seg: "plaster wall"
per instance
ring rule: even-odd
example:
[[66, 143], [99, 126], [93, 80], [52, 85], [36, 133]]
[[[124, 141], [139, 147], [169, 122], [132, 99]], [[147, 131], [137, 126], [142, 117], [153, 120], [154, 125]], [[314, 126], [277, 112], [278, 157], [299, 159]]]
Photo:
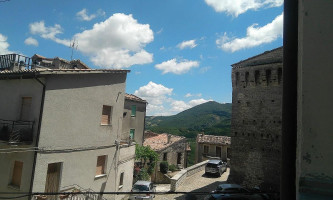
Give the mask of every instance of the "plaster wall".
[[[205, 160], [209, 159], [209, 157], [217, 157], [216, 154], [216, 147], [220, 147], [221, 149], [221, 157], [222, 161], [227, 162], [227, 147], [228, 149], [230, 145], [221, 145], [209, 144], [197, 143], [197, 162], [201, 162]], [[208, 146], [208, 152], [206, 155], [204, 152], [204, 146]]]
[[[143, 143], [144, 133], [145, 123], [144, 125], [146, 113], [146, 103], [142, 103], [125, 99], [124, 109], [124, 113], [127, 115], [124, 114], [122, 128], [123, 129], [122, 134], [122, 139], [126, 141], [129, 137], [130, 133], [130, 129], [135, 129], [134, 139], [137, 144], [142, 145]], [[136, 116], [131, 116], [131, 107], [132, 105], [136, 105]]]
[[[39, 145], [41, 147], [52, 147], [65, 148], [97, 146], [101, 146], [114, 144], [116, 139], [120, 139], [122, 127], [122, 122], [124, 99], [126, 74], [84, 74], [80, 75], [60, 75], [48, 77], [46, 81], [46, 91], [43, 116], [41, 130]], [[101, 118], [103, 105], [112, 106], [111, 125], [101, 125]]]
[[332, 104], [333, 100], [332, 89], [333, 81], [332, 76], [333, 72], [332, 63], [333, 41], [332, 37], [333, 33], [333, 26], [332, 22], [333, 14], [333, 6], [332, 1], [326, 0], [311, 1], [309, 0], [299, 1], [299, 28], [298, 67], [298, 104], [297, 157], [297, 184], [302, 188], [310, 185], [313, 188], [322, 187], [332, 191], [333, 187], [333, 156], [332, 145], [333, 141], [332, 132], [333, 128], [332, 117]]

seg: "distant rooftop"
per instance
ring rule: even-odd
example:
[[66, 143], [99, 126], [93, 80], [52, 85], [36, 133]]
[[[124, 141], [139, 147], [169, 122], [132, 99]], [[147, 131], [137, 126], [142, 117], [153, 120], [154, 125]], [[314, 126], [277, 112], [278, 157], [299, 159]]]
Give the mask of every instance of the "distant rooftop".
[[147, 101], [143, 99], [142, 99], [139, 97], [132, 94], [128, 94], [126, 92], [125, 96], [125, 99], [128, 100], [139, 102], [143, 103], [147, 103]]
[[143, 145], [144, 146], [149, 146], [155, 151], [159, 151], [164, 149], [172, 145], [177, 142], [187, 138], [181, 136], [177, 136], [165, 133], [161, 134], [154, 133], [149, 131], [146, 131], [145, 134], [145, 139]]
[[231, 65], [233, 66], [231, 67], [235, 68], [260, 65], [275, 63], [282, 63], [283, 61], [283, 47], [279, 47], [279, 48], [274, 49], [255, 56], [251, 57], [247, 59]]
[[202, 134], [198, 134], [197, 137], [197, 141], [198, 143], [211, 144], [231, 144], [231, 137], [225, 136], [206, 135]]

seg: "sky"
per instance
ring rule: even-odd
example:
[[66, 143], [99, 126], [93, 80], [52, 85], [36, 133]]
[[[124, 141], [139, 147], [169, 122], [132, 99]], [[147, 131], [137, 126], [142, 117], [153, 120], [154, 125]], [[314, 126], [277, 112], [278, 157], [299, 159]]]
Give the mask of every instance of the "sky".
[[240, 61], [283, 45], [283, 0], [93, 0], [0, 0], [0, 54], [16, 53], [32, 57], [35, 53], [49, 58], [60, 57], [68, 60], [79, 59], [92, 68], [125, 69], [131, 70], [127, 77], [126, 86], [126, 92], [140, 97], [148, 101], [147, 115], [162, 116], [173, 115], [197, 105], [213, 100], [223, 104], [232, 102], [231, 65]]

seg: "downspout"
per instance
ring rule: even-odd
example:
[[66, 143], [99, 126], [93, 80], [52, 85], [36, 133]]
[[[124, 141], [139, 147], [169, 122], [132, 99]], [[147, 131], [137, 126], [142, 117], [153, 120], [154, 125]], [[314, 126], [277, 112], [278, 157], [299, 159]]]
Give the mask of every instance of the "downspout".
[[[41, 81], [37, 78], [35, 76], [35, 80], [36, 80], [41, 84], [43, 88], [42, 91], [42, 95], [40, 109], [38, 124], [38, 126], [36, 140], [35, 144], [36, 150], [34, 153], [34, 157], [32, 171], [30, 186], [30, 188], [29, 193], [31, 194], [32, 193], [34, 178], [35, 172], [36, 162], [38, 151], [39, 142], [41, 126], [42, 117], [44, 105], [45, 95], [45, 91], [46, 85]], [[29, 196], [29, 200], [33, 199], [32, 198], [32, 196]]]
[[145, 130], [146, 116], [146, 110], [148, 103], [147, 101], [145, 104], [144, 119], [143, 131], [142, 138], [142, 142], [141, 146], [143, 146], [144, 141], [145, 137]]

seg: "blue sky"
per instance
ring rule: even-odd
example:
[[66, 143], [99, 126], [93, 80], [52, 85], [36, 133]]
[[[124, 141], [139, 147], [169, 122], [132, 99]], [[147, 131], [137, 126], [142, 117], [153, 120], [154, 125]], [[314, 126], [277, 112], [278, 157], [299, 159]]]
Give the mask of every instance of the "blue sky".
[[127, 77], [126, 91], [145, 99], [149, 102], [147, 115], [168, 115], [175, 114], [196, 105], [212, 100], [222, 103], [232, 102], [231, 73], [231, 64], [282, 45], [283, 19], [283, 0], [107, 0], [47, 0], [11, 0], [0, 3], [0, 54], [13, 53], [18, 53], [30, 56], [36, 53], [50, 58], [59, 57], [70, 60], [71, 56], [70, 42], [75, 39], [77, 47], [72, 58], [81, 60], [92, 68], [104, 68], [127, 69], [131, 70]]

